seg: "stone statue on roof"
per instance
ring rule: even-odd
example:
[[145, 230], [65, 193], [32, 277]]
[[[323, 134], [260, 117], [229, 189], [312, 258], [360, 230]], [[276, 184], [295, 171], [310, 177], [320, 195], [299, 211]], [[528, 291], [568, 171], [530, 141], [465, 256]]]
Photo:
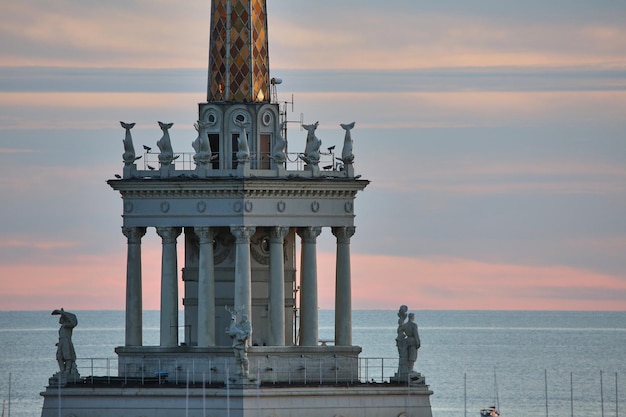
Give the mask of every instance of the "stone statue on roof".
[[80, 378], [76, 364], [76, 355], [72, 340], [73, 328], [77, 326], [78, 322], [76, 315], [72, 313], [68, 312], [62, 308], [60, 309], [55, 309], [51, 314], [60, 316], [59, 323], [61, 326], [59, 330], [59, 339], [57, 345], [57, 352], [56, 357], [59, 367], [59, 372], [55, 375], [56, 377], [60, 376], [63, 378]]

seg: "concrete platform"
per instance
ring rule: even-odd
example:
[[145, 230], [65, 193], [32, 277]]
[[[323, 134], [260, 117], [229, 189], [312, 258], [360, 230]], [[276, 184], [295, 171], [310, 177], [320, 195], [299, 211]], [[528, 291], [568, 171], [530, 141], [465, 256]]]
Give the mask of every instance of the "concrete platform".
[[119, 386], [109, 385], [69, 385], [65, 387], [50, 386], [41, 395], [45, 398], [41, 417], [236, 417], [432, 417], [429, 397], [432, 393], [427, 385], [412, 386], [384, 383], [380, 384], [363, 384], [336, 386], [259, 386], [252, 384], [224, 387], [188, 387], [184, 384], [175, 386], [166, 384], [158, 385]]

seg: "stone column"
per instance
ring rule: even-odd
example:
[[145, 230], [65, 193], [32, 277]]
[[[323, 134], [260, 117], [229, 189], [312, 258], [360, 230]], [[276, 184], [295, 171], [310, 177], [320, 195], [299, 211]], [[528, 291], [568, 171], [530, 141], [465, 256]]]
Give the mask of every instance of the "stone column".
[[336, 238], [337, 242], [336, 253], [336, 275], [335, 310], [335, 346], [352, 346], [351, 301], [351, 274], [350, 251], [350, 240], [355, 232], [355, 227], [333, 227], [332, 232]]
[[198, 340], [198, 282], [199, 248], [199, 239], [192, 227], [186, 227], [183, 229], [184, 235], [184, 265], [182, 269], [182, 277], [184, 292], [182, 297], [182, 301], [184, 312], [184, 341], [187, 346], [197, 346]]
[[299, 228], [297, 232], [302, 241], [301, 248], [301, 286], [300, 346], [317, 346], [318, 342], [318, 305], [317, 282], [316, 240], [321, 232], [321, 227], [306, 227]]
[[236, 239], [235, 274], [234, 309], [242, 309], [248, 316], [250, 323], [252, 321], [251, 279], [250, 241], [250, 237], [255, 233], [256, 228], [251, 226], [231, 226], [231, 232]]
[[146, 234], [146, 227], [123, 227], [122, 232], [127, 238], [127, 266], [126, 289], [126, 309], [125, 346], [142, 346], [142, 279], [141, 238]]
[[196, 227], [195, 232], [199, 239], [199, 261], [198, 284], [198, 347], [204, 347], [215, 346], [216, 341], [215, 336], [215, 277], [213, 259], [213, 242], [216, 232], [215, 230], [208, 227]]
[[178, 345], [178, 307], [177, 256], [176, 241], [182, 230], [178, 227], [157, 227], [157, 233], [162, 239], [162, 257], [161, 280], [161, 300], [160, 323], [160, 347], [174, 347]]
[[270, 257], [269, 310], [269, 346], [283, 346], [285, 343], [285, 317], [284, 300], [285, 296], [284, 281], [284, 248], [283, 243], [285, 238], [289, 231], [289, 227], [273, 227], [270, 232]]

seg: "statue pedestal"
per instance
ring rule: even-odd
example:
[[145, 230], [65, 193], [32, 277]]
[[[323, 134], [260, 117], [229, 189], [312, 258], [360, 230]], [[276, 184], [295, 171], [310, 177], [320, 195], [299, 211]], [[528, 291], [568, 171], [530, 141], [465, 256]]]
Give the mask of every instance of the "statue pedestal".
[[320, 169], [318, 164], [316, 163], [312, 164], [307, 164], [304, 166], [304, 170], [306, 171], [310, 171], [311, 172], [313, 177], [319, 177], [320, 175]]
[[63, 387], [70, 383], [77, 383], [83, 380], [77, 372], [73, 374], [68, 374], [70, 375], [62, 374], [58, 373], [49, 378], [49, 386], [54, 387]]
[[278, 177], [282, 177], [286, 176], [286, 169], [284, 165], [284, 163], [277, 163], [276, 166], [276, 173]]
[[354, 168], [352, 163], [347, 163], [345, 164], [344, 165], [344, 171], [345, 171], [348, 178], [353, 178], [355, 175]]
[[161, 163], [160, 169], [159, 169], [161, 177], [162, 178], [169, 178], [174, 175], [175, 167], [173, 164], [165, 164]]
[[244, 389], [255, 388], [259, 385], [256, 379], [250, 376], [244, 377], [238, 375], [236, 376], [231, 376], [228, 382], [228, 386], [231, 388], [240, 389]]
[[125, 179], [129, 178], [133, 178], [137, 176], [137, 168], [136, 164], [132, 164], [128, 165], [125, 165], [123, 169], [123, 178]]
[[206, 164], [199, 164], [196, 166], [195, 173], [199, 178], [205, 178], [209, 177], [209, 174], [211, 170], [212, 172], [212, 167], [208, 163]]
[[392, 377], [390, 378], [390, 382], [395, 383], [402, 384], [406, 383], [412, 386], [417, 385], [425, 385], [425, 377], [421, 373], [415, 372], [411, 372], [407, 373], [397, 373]]
[[237, 169], [237, 173], [239, 177], [249, 177], [250, 175], [250, 164], [248, 159], [242, 161], [238, 161]]

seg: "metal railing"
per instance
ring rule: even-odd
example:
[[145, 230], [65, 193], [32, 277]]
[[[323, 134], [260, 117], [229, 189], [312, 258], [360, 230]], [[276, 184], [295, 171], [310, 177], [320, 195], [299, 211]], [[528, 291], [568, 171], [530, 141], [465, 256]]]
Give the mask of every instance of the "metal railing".
[[[188, 152], [174, 153], [174, 160], [172, 163], [177, 170], [194, 170], [196, 165], [193, 159], [194, 153]], [[334, 152], [320, 153], [319, 167], [322, 171], [341, 171], [343, 164], [335, 158]], [[289, 171], [303, 171], [305, 162], [299, 156], [301, 153], [290, 152], [286, 154], [285, 168]], [[262, 153], [258, 159], [256, 154], [251, 155], [251, 169], [270, 169], [271, 165], [271, 154], [267, 153]], [[158, 158], [159, 154], [156, 152], [150, 151], [143, 154], [143, 170], [158, 170], [160, 166]], [[215, 158], [213, 162], [218, 164], [219, 153], [213, 153]]]
[[[175, 359], [145, 359], [140, 363], [127, 364], [122, 375], [118, 375], [118, 358], [77, 358], [78, 370], [86, 384], [133, 384], [142, 385], [190, 383], [194, 384], [223, 385], [230, 378], [236, 375], [239, 369], [234, 357], [230, 358], [181, 360]], [[296, 385], [329, 385], [344, 384], [389, 383], [397, 370], [398, 358], [358, 358], [357, 367], [349, 366], [343, 368], [338, 364], [344, 363], [340, 357], [329, 358], [309, 357], [304, 356], [299, 358], [287, 358], [274, 368], [269, 363], [261, 361], [251, 361], [249, 375], [261, 384]]]

